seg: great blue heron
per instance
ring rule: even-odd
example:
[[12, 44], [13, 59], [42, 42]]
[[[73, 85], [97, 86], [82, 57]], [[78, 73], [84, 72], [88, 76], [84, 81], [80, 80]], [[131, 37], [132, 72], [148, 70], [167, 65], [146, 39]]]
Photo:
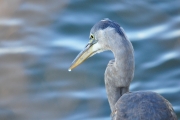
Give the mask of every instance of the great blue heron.
[[160, 95], [154, 92], [146, 92], [148, 91], [140, 92], [129, 92], [129, 87], [134, 75], [134, 53], [133, 47], [131, 43], [126, 36], [122, 27], [117, 23], [112, 21], [108, 19], [104, 19], [97, 23], [93, 26], [90, 32], [90, 40], [83, 51], [79, 53], [79, 54], [72, 63], [68, 71], [70, 71], [77, 66], [83, 62], [83, 61], [97, 53], [107, 50], [109, 50], [113, 52], [115, 59], [109, 62], [105, 72], [105, 82], [106, 90], [112, 114], [112, 119], [117, 120], [173, 120], [177, 120], [176, 115], [170, 103], [164, 98]]

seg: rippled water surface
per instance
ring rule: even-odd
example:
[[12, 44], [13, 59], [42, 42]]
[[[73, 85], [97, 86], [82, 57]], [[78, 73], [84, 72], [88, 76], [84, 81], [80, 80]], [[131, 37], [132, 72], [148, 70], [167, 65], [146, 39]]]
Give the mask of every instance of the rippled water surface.
[[119, 23], [124, 28], [127, 35], [133, 44], [135, 51], [135, 56], [136, 66], [134, 79], [129, 90], [133, 91], [150, 90], [159, 93], [171, 102], [176, 113], [180, 120], [180, 1], [176, 0], [171, 0], [157, 1], [153, 0], [141, 1], [127, 1], [107, 0], [103, 1], [81, 0], [53, 0], [49, 1], [37, 0], [1, 0], [0, 3], [0, 120], [82, 120], [86, 119], [91, 120], [110, 120], [110, 110], [104, 85], [104, 72], [108, 61], [113, 58], [112, 52], [105, 52], [92, 57], [71, 72], [68, 72], [68, 68], [75, 57], [84, 47], [88, 41], [90, 29], [95, 23], [104, 18], [109, 18]]

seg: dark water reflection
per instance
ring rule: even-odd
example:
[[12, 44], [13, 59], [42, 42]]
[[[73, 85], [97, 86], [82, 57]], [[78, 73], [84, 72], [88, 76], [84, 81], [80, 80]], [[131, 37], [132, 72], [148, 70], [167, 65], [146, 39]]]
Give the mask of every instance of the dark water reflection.
[[92, 1], [88, 0], [84, 1], [80, 0], [69, 1], [61, 0], [42, 1], [38, 0], [14, 0], [0, 1], [0, 83], [0, 119], [5, 120], [58, 120], [65, 119], [69, 120], [84, 119], [102, 120], [109, 119], [110, 111], [104, 86], [104, 71], [109, 60], [113, 58], [112, 52], [107, 52], [99, 54], [89, 59], [83, 64], [71, 72], [66, 71], [74, 58], [85, 45], [87, 43], [90, 29], [97, 21], [107, 17], [119, 23], [125, 30], [129, 38], [132, 42], [135, 50], [136, 69], [134, 79], [131, 85], [131, 91], [148, 90], [155, 91], [162, 95], [171, 102], [179, 119], [180, 117], [180, 66], [180, 3], [178, 0], [168, 1], [150, 1], [128, 2], [115, 0], [111, 1], [107, 0], [103, 1]]

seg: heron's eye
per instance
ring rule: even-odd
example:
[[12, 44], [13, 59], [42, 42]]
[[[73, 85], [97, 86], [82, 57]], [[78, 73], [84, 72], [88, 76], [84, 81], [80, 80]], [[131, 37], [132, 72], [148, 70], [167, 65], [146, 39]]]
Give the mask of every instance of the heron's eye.
[[94, 36], [92, 35], [90, 35], [90, 39], [94, 39]]

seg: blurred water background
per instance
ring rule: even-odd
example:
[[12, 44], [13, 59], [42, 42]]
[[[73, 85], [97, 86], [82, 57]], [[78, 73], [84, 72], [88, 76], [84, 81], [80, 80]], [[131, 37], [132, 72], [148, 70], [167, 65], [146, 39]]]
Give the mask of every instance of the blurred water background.
[[135, 50], [135, 56], [136, 66], [134, 79], [129, 90], [134, 91], [149, 90], [154, 91], [160, 94], [170, 101], [179, 119], [180, 120], [180, 0], [168, 0], [158, 1], [154, 0], [138, 1], [98, 0], [94, 1], [90, 0], [10, 0], [0, 0], [0, 120], [110, 120], [110, 110], [104, 85], [104, 72], [108, 61], [113, 58], [112, 52], [106, 52], [93, 56], [71, 72], [68, 72], [68, 68], [75, 57], [85, 46], [88, 41], [90, 29], [95, 23], [104, 18], [109, 18], [119, 23], [124, 28], [127, 35], [132, 42]]

